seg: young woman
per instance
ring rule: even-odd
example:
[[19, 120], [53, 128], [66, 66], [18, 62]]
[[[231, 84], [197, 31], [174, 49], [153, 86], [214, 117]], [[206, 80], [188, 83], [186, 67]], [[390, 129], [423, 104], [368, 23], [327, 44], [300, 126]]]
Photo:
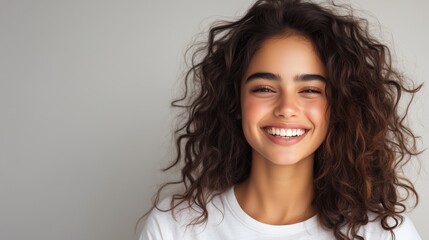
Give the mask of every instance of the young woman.
[[[223, 22], [211, 28], [207, 44], [196, 52], [194, 64], [186, 78], [187, 90], [183, 98], [173, 102], [173, 106], [182, 107], [187, 111], [187, 119], [177, 131], [177, 159], [169, 168], [181, 166], [182, 178], [177, 182], [165, 184], [181, 184], [185, 190], [159, 202], [159, 190], [153, 209], [147, 216], [141, 239], [375, 239], [420, 239], [410, 219], [402, 214], [406, 209], [403, 196], [414, 195], [417, 203], [417, 194], [411, 182], [399, 175], [400, 167], [416, 154], [414, 134], [404, 125], [403, 120], [407, 113], [399, 113], [398, 103], [403, 93], [415, 94], [419, 88], [407, 88], [403, 77], [390, 66], [389, 48], [370, 36], [364, 22], [349, 15], [342, 15], [334, 9], [299, 0], [260, 0], [255, 3], [241, 19], [233, 22]], [[409, 193], [401, 196], [398, 191]]]

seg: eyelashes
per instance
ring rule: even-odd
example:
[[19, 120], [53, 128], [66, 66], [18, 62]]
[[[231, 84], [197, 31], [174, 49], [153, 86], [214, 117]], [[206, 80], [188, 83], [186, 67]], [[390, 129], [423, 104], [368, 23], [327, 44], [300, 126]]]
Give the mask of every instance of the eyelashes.
[[275, 91], [269, 87], [267, 86], [259, 86], [257, 87], [256, 87], [252, 89], [251, 90], [252, 93], [275, 93]]
[[[257, 86], [259, 87], [252, 88], [251, 91], [253, 93], [276, 93], [277, 91], [272, 88], [268, 86]], [[299, 93], [306, 94], [322, 94], [323, 90], [319, 88], [313, 87], [307, 87], [300, 90], [299, 89]]]
[[305, 89], [299, 92], [301, 93], [316, 94], [321, 94], [322, 92], [322, 90], [317, 88], [310, 87], [310, 88]]

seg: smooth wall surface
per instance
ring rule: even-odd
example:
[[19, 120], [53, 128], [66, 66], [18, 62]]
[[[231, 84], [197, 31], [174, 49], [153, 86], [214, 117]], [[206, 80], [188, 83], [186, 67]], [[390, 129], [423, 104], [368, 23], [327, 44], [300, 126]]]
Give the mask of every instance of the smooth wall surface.
[[[0, 0], [0, 239], [9, 240], [31, 239], [36, 240], [135, 240], [134, 226], [138, 218], [149, 208], [152, 195], [168, 175], [159, 171], [171, 158], [171, 135], [174, 119], [169, 104], [180, 88], [177, 81], [184, 69], [183, 54], [196, 35], [205, 30], [207, 25], [219, 18], [231, 18], [243, 12], [254, 1], [242, 0], [186, 0], [182, 1], [106, 0], [48, 1]], [[382, 26], [381, 36], [394, 45], [398, 65], [419, 84], [429, 78], [429, 46], [429, 33], [427, 29], [429, 3], [424, 0], [401, 1], [397, 0], [382, 1], [359, 0], [352, 5], [365, 10], [364, 14], [375, 16]], [[408, 173], [415, 183], [421, 195], [421, 203], [410, 215], [424, 240], [429, 238], [426, 218], [429, 211], [428, 151], [419, 157], [422, 165], [419, 176], [412, 167]], [[421, 147], [429, 147], [429, 91], [427, 83], [416, 99], [410, 114], [410, 121], [417, 134], [421, 135]], [[370, 22], [377, 23], [375, 18], [370, 18]]]

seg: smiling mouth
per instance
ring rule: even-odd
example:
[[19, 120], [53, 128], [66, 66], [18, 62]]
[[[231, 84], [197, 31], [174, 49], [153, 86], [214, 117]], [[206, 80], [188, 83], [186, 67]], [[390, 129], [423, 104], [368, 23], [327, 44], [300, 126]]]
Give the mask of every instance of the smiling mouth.
[[301, 136], [305, 134], [307, 130], [305, 129], [292, 129], [280, 128], [268, 127], [270, 128], [265, 128], [264, 131], [273, 136], [287, 138], [293, 137], [297, 137]]

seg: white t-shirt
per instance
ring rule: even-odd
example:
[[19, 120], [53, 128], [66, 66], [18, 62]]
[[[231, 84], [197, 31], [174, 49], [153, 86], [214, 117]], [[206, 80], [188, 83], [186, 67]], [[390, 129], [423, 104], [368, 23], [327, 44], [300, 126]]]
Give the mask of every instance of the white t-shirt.
[[[267, 240], [330, 240], [335, 239], [331, 229], [323, 229], [316, 216], [299, 223], [288, 225], [271, 225], [262, 223], [252, 218], [243, 211], [238, 203], [232, 187], [230, 189], [215, 198], [206, 206], [209, 214], [208, 221], [202, 224], [187, 226], [198, 214], [197, 210], [190, 208], [185, 208], [181, 211], [175, 211], [176, 220], [172, 216], [171, 211], [165, 212], [154, 209], [149, 215], [146, 221], [141, 235], [139, 240], [230, 240], [239, 240], [243, 239], [250, 240], [258, 240], [262, 239]], [[367, 240], [378, 240], [391, 239], [391, 233], [383, 229], [378, 221], [370, 222], [359, 230], [360, 235]], [[396, 238], [396, 240], [419, 240], [421, 239], [410, 219], [405, 216], [404, 222], [394, 230]], [[171, 198], [166, 198], [158, 205], [162, 209], [169, 209]]]

